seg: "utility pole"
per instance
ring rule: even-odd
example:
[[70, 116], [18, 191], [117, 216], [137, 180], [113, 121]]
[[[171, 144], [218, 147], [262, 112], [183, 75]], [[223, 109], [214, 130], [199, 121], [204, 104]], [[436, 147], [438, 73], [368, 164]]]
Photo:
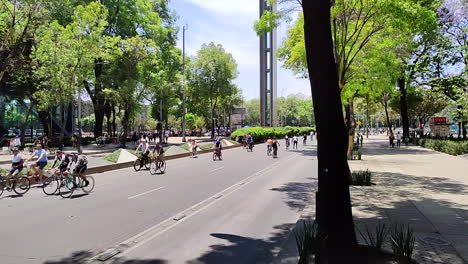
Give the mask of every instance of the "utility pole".
[[78, 91], [78, 129], [79, 129], [77, 142], [78, 148], [78, 153], [81, 154], [82, 154], [82, 134], [81, 117], [81, 93], [79, 89]]
[[187, 26], [185, 24], [183, 27], [183, 59], [182, 76], [183, 80], [182, 97], [182, 109], [183, 107], [182, 116], [182, 142], [186, 142], [186, 130], [185, 132], [186, 124], [186, 104], [185, 99], [186, 101], [185, 94], [185, 47], [185, 31], [187, 30]]

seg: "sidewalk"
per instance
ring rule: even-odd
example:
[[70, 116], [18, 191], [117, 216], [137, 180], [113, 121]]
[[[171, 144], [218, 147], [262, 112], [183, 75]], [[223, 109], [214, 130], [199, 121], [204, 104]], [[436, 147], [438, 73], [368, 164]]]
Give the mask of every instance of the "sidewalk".
[[[348, 161], [352, 171], [369, 169], [373, 174], [373, 186], [367, 187], [350, 186], [355, 226], [365, 234], [365, 225], [371, 229], [379, 222], [388, 223], [401, 223], [410, 224], [415, 232], [416, 240], [413, 258], [421, 264], [468, 264], [468, 161], [461, 157], [456, 157], [415, 146], [411, 146], [392, 149], [388, 147], [387, 137], [381, 136], [372, 136], [364, 141], [362, 161]], [[297, 263], [298, 255], [295, 243], [294, 234], [291, 233], [281, 250], [275, 263]], [[315, 218], [315, 193], [311, 193], [311, 203], [303, 213], [303, 218]], [[362, 238], [357, 233], [358, 240], [364, 245]], [[386, 244], [385, 249], [391, 252], [391, 248]]]
[[468, 195], [468, 162], [464, 159], [415, 146], [411, 146], [392, 149], [388, 147], [387, 138], [382, 136], [376, 136], [364, 140], [363, 161], [349, 161], [350, 167], [352, 171], [368, 169], [373, 172], [373, 181], [376, 185], [369, 187], [351, 187], [354, 217], [356, 226], [364, 231], [364, 225], [373, 226], [377, 221], [409, 224], [414, 228], [416, 239], [414, 258], [421, 263], [448, 263], [453, 264], [468, 263]]

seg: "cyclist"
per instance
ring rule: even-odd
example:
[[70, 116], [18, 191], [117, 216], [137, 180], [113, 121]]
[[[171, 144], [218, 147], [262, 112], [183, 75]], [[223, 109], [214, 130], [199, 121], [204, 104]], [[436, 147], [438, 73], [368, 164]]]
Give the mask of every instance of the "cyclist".
[[155, 146], [153, 150], [153, 156], [156, 157], [156, 162], [160, 163], [164, 161], [164, 149], [161, 143], [161, 142], [158, 141]]
[[303, 145], [306, 145], [307, 138], [307, 134], [304, 134], [303, 137]]
[[135, 151], [137, 154], [140, 149], [142, 154], [143, 160], [147, 163], [149, 162], [149, 158], [148, 156], [150, 152], [149, 147], [149, 145], [147, 141], [144, 137], [142, 137], [139, 145]]
[[12, 150], [13, 154], [12, 159], [12, 165], [11, 169], [6, 178], [7, 186], [7, 188], [10, 188], [10, 178], [13, 177], [16, 183], [17, 181], [17, 176], [22, 170], [24, 161], [21, 154], [20, 153], [18, 148], [17, 147], [13, 147]]
[[271, 155], [273, 140], [271, 137], [269, 137], [266, 142], [267, 144], [267, 154], [270, 155]]
[[290, 144], [290, 140], [287, 134], [285, 137], [285, 142], [286, 148], [288, 151]]
[[27, 161], [31, 160], [35, 157], [37, 157], [36, 163], [30, 165], [36, 175], [38, 175], [39, 179], [39, 183], [45, 179], [45, 178], [42, 171], [47, 165], [48, 161], [47, 154], [42, 145], [41, 144], [37, 144], [36, 146], [36, 150], [34, 151], [32, 155]]
[[62, 173], [63, 173], [71, 168], [70, 167], [73, 161], [73, 155], [71, 154], [66, 154], [59, 150], [56, 152], [56, 156], [51, 167], [52, 168], [56, 168]]
[[197, 140], [192, 140], [191, 143], [190, 147], [190, 151], [193, 155], [195, 158], [197, 151], [198, 145], [196, 141]]
[[215, 152], [218, 156], [221, 161], [222, 153], [222, 144], [219, 138], [218, 138], [215, 143], [214, 146], [214, 150]]
[[247, 136], [247, 142], [250, 149], [251, 150], [253, 150], [253, 138], [249, 133]]
[[87, 187], [89, 185], [89, 181], [86, 178], [84, 174], [86, 172], [88, 163], [87, 158], [85, 155], [81, 154], [82, 155], [75, 153], [70, 155], [71, 159], [71, 161], [68, 166], [66, 173], [70, 173], [70, 168], [73, 162], [75, 164], [75, 168], [73, 170], [73, 180], [74, 188], [77, 188], [76, 182], [76, 178], [77, 176], [82, 179], [84, 183], [83, 187]]
[[276, 158], [277, 156], [278, 148], [280, 145], [276, 138], [277, 137], [273, 138], [272, 143], [273, 153], [273, 157]]

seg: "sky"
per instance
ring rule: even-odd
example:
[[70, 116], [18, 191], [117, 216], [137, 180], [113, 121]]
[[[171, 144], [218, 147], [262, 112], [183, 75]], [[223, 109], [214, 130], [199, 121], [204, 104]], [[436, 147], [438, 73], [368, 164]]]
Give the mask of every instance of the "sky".
[[[176, 11], [179, 18], [177, 23], [180, 28], [178, 44], [178, 48], [182, 48], [182, 26], [187, 24], [188, 28], [186, 35], [186, 54], [190, 56], [196, 55], [202, 44], [212, 42], [223, 45], [226, 51], [232, 54], [238, 65], [238, 78], [234, 81], [243, 91], [244, 98], [248, 100], [259, 97], [259, 39], [253, 29], [253, 24], [259, 17], [259, 0], [171, 0], [170, 7]], [[281, 67], [282, 63], [278, 62], [278, 96], [284, 96], [300, 93], [307, 95], [311, 94], [308, 80], [299, 79], [290, 71]], [[278, 46], [286, 34], [287, 28], [287, 24], [282, 24], [278, 31]]]

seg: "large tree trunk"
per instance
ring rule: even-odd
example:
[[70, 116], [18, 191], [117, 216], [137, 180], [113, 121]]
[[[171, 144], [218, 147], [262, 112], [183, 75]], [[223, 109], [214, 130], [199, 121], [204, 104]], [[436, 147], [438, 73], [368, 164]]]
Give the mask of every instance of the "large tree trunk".
[[400, 91], [401, 94], [400, 99], [400, 110], [403, 129], [403, 138], [409, 137], [409, 121], [408, 114], [407, 95], [406, 82], [405, 78], [401, 78], [399, 79], [398, 80], [398, 84]]
[[389, 130], [390, 134], [393, 134], [392, 125], [390, 121], [390, 119], [388, 111], [388, 102], [384, 99], [383, 103], [385, 111], [386, 116], [387, 126]]
[[116, 106], [112, 105], [112, 136], [115, 137], [116, 135], [116, 114], [115, 107]]
[[330, 0], [316, 0], [314, 1], [303, 1], [305, 41], [309, 74], [311, 86], [318, 139], [318, 182], [317, 205], [317, 218], [319, 230], [327, 237], [320, 244], [320, 253], [318, 257], [319, 263], [351, 263], [353, 258], [353, 251], [357, 245], [352, 214], [348, 179], [349, 173], [347, 158], [348, 139], [342, 111], [340, 92], [333, 51], [330, 21]]
[[44, 135], [46, 135], [50, 136], [51, 131], [50, 130], [50, 115], [48, 111], [38, 111], [38, 116], [44, 130]]
[[463, 139], [465, 139], [466, 141], [467, 137], [466, 122], [464, 121], [462, 122], [461, 123], [462, 129]]
[[346, 125], [348, 133], [348, 145], [347, 154], [348, 158], [350, 158], [354, 149], [354, 140], [356, 124], [354, 114], [354, 97], [350, 97], [348, 100], [348, 106], [347, 104], [345, 108], [346, 116]]

